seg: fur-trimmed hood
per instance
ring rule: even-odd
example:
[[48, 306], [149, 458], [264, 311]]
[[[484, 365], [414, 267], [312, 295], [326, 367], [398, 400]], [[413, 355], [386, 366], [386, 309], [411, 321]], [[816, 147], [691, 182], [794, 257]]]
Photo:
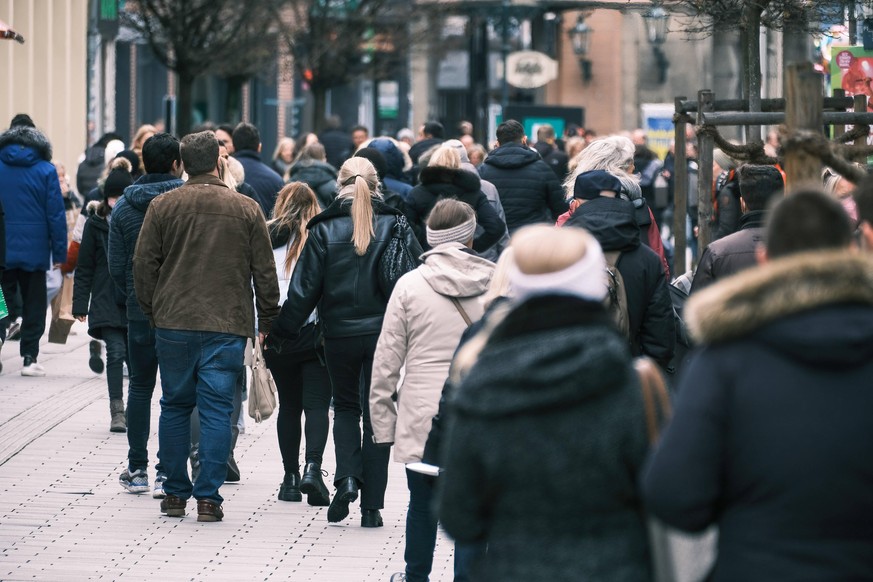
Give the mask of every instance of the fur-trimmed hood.
[[48, 139], [37, 129], [28, 127], [15, 127], [0, 134], [0, 159], [4, 163], [17, 166], [31, 166], [40, 161], [52, 162], [52, 148]]
[[845, 358], [873, 358], [873, 259], [843, 251], [830, 251], [800, 254], [776, 260], [763, 267], [750, 269], [714, 285], [690, 297], [686, 309], [686, 323], [695, 340], [707, 344], [726, 342], [755, 333], [782, 351], [794, 352], [807, 360]]

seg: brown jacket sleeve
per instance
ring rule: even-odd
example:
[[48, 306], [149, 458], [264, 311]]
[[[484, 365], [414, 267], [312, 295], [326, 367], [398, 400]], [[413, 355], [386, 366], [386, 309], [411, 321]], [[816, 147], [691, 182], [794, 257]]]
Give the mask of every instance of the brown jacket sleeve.
[[134, 252], [133, 265], [134, 285], [138, 302], [143, 312], [153, 325], [153, 299], [158, 280], [160, 267], [164, 259], [162, 252], [162, 246], [159, 219], [156, 210], [159, 204], [152, 203], [147, 210]]
[[258, 324], [258, 331], [265, 334], [269, 333], [273, 319], [278, 316], [280, 309], [279, 301], [280, 297], [274, 257], [269, 235], [264, 217], [260, 212], [255, 212], [250, 234], [251, 262], [250, 266], [255, 290]]

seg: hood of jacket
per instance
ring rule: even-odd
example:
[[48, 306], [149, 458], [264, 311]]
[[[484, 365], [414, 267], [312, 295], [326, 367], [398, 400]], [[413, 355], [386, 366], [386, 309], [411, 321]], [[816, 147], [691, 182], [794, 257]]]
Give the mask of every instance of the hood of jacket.
[[792, 358], [811, 365], [849, 365], [869, 361], [873, 356], [873, 262], [867, 257], [842, 251], [804, 253], [775, 260], [762, 267], [747, 270], [692, 295], [685, 309], [686, 325], [697, 341], [709, 344], [731, 341], [753, 334], [771, 348]]
[[487, 290], [494, 272], [495, 264], [480, 257], [460, 243], [454, 242], [440, 245], [422, 255], [423, 264], [418, 267], [418, 271], [435, 292], [448, 297], [466, 298], [480, 296]]
[[337, 179], [337, 172], [335, 168], [326, 162], [314, 161], [309, 161], [302, 163], [297, 163], [291, 166], [289, 173], [289, 179], [293, 181], [301, 181], [314, 186], [316, 188], [327, 182], [335, 182]]
[[419, 179], [422, 185], [427, 186], [438, 186], [442, 184], [451, 184], [466, 192], [478, 192], [481, 187], [481, 181], [477, 174], [474, 174], [464, 169], [455, 169], [443, 167], [430, 166], [422, 169]]
[[403, 169], [405, 164], [403, 154], [392, 141], [385, 139], [379, 139], [377, 138], [369, 143], [369, 147], [376, 149], [384, 156], [386, 163], [386, 175], [402, 181], [404, 181]]
[[501, 146], [492, 151], [485, 160], [485, 164], [499, 168], [508, 169], [520, 168], [531, 164], [541, 159], [540, 154], [533, 150], [519, 143], [512, 142]]
[[52, 148], [48, 139], [36, 129], [28, 127], [15, 127], [0, 134], [0, 161], [8, 165], [30, 167], [41, 161], [51, 162], [52, 157]]
[[621, 388], [628, 380], [631, 373], [630, 356], [626, 343], [612, 325], [602, 305], [567, 296], [553, 295], [532, 298], [515, 307], [494, 330], [475, 364], [463, 382], [463, 389], [456, 391], [453, 405], [463, 412], [482, 417], [498, 417], [564, 408]]
[[159, 195], [183, 186], [184, 182], [180, 179], [170, 174], [147, 174], [142, 176], [133, 184], [124, 189], [124, 197], [132, 207], [143, 213], [146, 212], [151, 201]]
[[635, 208], [631, 202], [617, 198], [599, 197], [580, 205], [566, 223], [567, 226], [574, 226], [583, 228], [589, 232], [597, 239], [604, 251], [618, 250], [623, 251], [632, 250], [640, 246], [640, 230], [635, 218]]

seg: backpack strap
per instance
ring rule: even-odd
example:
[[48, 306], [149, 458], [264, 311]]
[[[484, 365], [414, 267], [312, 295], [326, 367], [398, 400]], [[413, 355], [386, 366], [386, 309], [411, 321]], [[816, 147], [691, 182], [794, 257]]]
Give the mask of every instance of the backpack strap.
[[467, 327], [469, 327], [472, 325], [472, 321], [458, 299], [458, 298], [454, 297], [450, 297], [450, 299], [454, 305], [457, 310], [460, 314], [465, 322]]

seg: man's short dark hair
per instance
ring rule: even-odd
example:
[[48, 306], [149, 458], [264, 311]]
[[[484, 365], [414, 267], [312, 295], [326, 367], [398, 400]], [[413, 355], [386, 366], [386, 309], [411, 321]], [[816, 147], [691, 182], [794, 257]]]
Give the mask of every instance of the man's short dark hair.
[[423, 134], [426, 136], [431, 136], [432, 138], [443, 139], [444, 135], [444, 127], [440, 122], [436, 121], [429, 121], [424, 124], [423, 129]]
[[740, 195], [746, 205], [747, 211], [757, 211], [766, 210], [772, 198], [783, 195], [784, 190], [784, 181], [782, 175], [775, 166], [765, 165], [744, 164], [737, 171], [739, 183]]
[[342, 128], [342, 122], [341, 118], [337, 115], [331, 115], [325, 119], [324, 126], [326, 130], [334, 130]]
[[191, 176], [195, 176], [210, 173], [217, 167], [219, 152], [219, 144], [214, 132], [209, 131], [185, 135], [181, 141], [180, 152], [185, 171]]
[[353, 134], [358, 131], [362, 131], [369, 136], [369, 130], [366, 126], [360, 125], [356, 125], [351, 128], [350, 133]]
[[181, 163], [180, 141], [173, 136], [167, 133], [158, 133], [147, 139], [143, 145], [142, 152], [142, 158], [146, 173], [151, 174], [170, 174], [173, 166], [173, 162]]
[[233, 125], [227, 124], [219, 124], [216, 128], [216, 130], [221, 130], [225, 132], [229, 135], [232, 136], [234, 129]]
[[13, 117], [10, 123], [10, 128], [21, 127], [25, 127], [36, 128], [35, 124], [32, 119], [28, 114], [20, 113]]
[[256, 126], [245, 122], [240, 122], [234, 129], [232, 133], [233, 148], [237, 152], [244, 150], [258, 151], [261, 143], [259, 132]]
[[768, 221], [765, 238], [767, 254], [769, 258], [776, 258], [802, 252], [849, 248], [853, 233], [848, 214], [839, 203], [819, 190], [803, 189], [792, 193], [777, 201], [772, 210]]
[[523, 126], [516, 120], [510, 119], [500, 124], [496, 131], [497, 140], [500, 145], [503, 145], [514, 142], [520, 143], [525, 136], [525, 132]]

